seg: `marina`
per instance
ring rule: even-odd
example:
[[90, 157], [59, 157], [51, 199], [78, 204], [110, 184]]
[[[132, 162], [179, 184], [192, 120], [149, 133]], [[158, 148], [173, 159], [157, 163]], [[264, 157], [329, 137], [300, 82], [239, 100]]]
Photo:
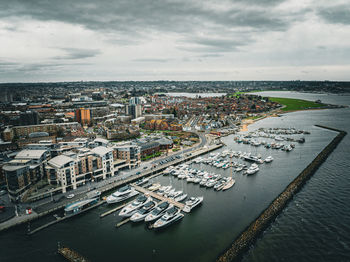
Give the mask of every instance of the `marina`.
[[[47, 236], [52, 228], [65, 231], [69, 228], [75, 234], [83, 234], [92, 230], [95, 235], [101, 234], [95, 230], [103, 231], [104, 237], [109, 241], [100, 240], [106, 249], [114, 250], [110, 240], [119, 242], [118, 252], [123, 258], [129, 255], [122, 250], [127, 250], [129, 234], [142, 234], [142, 238], [145, 239], [145, 246], [137, 250], [141, 253], [135, 257], [146, 257], [155, 261], [163, 261], [164, 257], [160, 254], [158, 250], [169, 250], [162, 242], [181, 237], [186, 237], [186, 241], [182, 245], [182, 249], [169, 261], [176, 261], [182, 257], [187, 250], [185, 246], [196, 241], [207, 247], [211, 247], [211, 251], [207, 250], [201, 255], [195, 252], [187, 253], [188, 258], [195, 260], [199, 257], [206, 256], [205, 261], [213, 261], [221, 248], [209, 239], [207, 244], [203, 243], [202, 239], [207, 239], [206, 235], [213, 235], [227, 230], [231, 233], [225, 237], [225, 233], [220, 236], [228, 242], [233, 240], [231, 236], [240, 234], [239, 229], [246, 225], [242, 222], [254, 219], [258, 212], [247, 212], [252, 205], [263, 207], [268, 195], [273, 196], [276, 190], [270, 192], [263, 189], [261, 185], [269, 185], [268, 189], [278, 189], [277, 183], [289, 180], [285, 178], [293, 178], [293, 173], [282, 171], [289, 166], [290, 162], [299, 163], [300, 168], [311, 160], [308, 154], [302, 152], [316, 151], [323, 148], [324, 144], [319, 141], [326, 141], [324, 137], [331, 137], [332, 135], [314, 127], [308, 129], [311, 133], [306, 142], [297, 146], [291, 153], [285, 154], [281, 151], [272, 151], [264, 147], [254, 147], [241, 143], [236, 143], [231, 135], [221, 139], [228, 146], [202, 155], [203, 160], [214, 156], [209, 154], [224, 154], [225, 150], [251, 153], [254, 157], [260, 154], [265, 164], [258, 164], [260, 171], [251, 177], [243, 175], [244, 170], [232, 172], [235, 183], [229, 190], [223, 192], [217, 191], [213, 188], [200, 187], [199, 185], [177, 177], [171, 174], [160, 175], [151, 177], [148, 184], [157, 187], [158, 183], [162, 186], [170, 185], [178, 191], [182, 191], [188, 194], [188, 197], [204, 195], [204, 205], [182, 219], [177, 223], [157, 233], [138, 223], [131, 223], [127, 220], [119, 219], [116, 213], [101, 219], [99, 215], [112, 209], [108, 204], [98, 206], [96, 211], [88, 212], [78, 218], [63, 224], [59, 223], [47, 230], [34, 235], [39, 238]], [[185, 161], [189, 168], [212, 173], [219, 174], [223, 177], [230, 177], [231, 173], [230, 168], [217, 167], [204, 163], [195, 162], [196, 157]], [[109, 254], [94, 254], [76, 242], [73, 246], [92, 259], [108, 259]], [[251, 165], [248, 161], [232, 156], [232, 163]], [[236, 227], [232, 227], [232, 221], [225, 221], [225, 216], [234, 219]], [[118, 228], [118, 233], [110, 229], [115, 227], [119, 222], [124, 224]], [[157, 234], [157, 238], [152, 239], [149, 244], [147, 240], [152, 234]], [[274, 161], [268, 162], [264, 160], [270, 155]], [[216, 203], [230, 203], [220, 207]], [[230, 164], [230, 153], [225, 158]], [[221, 213], [220, 217], [214, 216], [213, 213]], [[200, 227], [193, 226], [193, 223], [200, 223]], [[148, 185], [142, 185], [147, 191]], [[118, 205], [125, 204], [121, 201]], [[244, 205], [243, 210], [239, 205]], [[176, 167], [184, 163], [179, 163]], [[97, 229], [92, 229], [91, 225]]]

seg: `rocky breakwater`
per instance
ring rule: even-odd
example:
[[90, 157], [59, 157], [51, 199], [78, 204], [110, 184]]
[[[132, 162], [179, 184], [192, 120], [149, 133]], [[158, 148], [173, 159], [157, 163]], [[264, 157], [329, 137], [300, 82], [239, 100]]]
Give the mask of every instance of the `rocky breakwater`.
[[259, 216], [256, 220], [251, 223], [232, 244], [226, 251], [217, 258], [217, 262], [221, 262], [236, 261], [240, 260], [243, 254], [256, 240], [259, 235], [264, 231], [283, 209], [297, 192], [300, 190], [305, 183], [316, 171], [338, 145], [347, 133], [343, 131], [328, 127], [316, 125], [318, 127], [338, 132], [340, 132], [316, 157], [284, 190]]

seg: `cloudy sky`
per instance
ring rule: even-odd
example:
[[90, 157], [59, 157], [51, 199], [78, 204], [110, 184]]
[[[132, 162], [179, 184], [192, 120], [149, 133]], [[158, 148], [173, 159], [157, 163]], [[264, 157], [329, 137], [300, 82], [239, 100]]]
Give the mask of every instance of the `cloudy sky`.
[[67, 81], [92, 80], [296, 80], [350, 80], [350, 4], [348, 0], [169, 0], [0, 0], [0, 82]]

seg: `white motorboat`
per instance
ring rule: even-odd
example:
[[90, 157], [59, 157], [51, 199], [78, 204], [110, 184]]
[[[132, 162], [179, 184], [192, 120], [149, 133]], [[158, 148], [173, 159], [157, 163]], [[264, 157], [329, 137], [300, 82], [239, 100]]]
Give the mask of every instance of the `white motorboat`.
[[153, 228], [155, 229], [159, 229], [168, 226], [177, 221], [183, 218], [184, 215], [183, 215], [177, 207], [173, 207], [170, 209], [168, 209], [164, 215], [154, 223]]
[[186, 200], [187, 194], [186, 193], [182, 193], [176, 197], [175, 198], [174, 200], [178, 202], [180, 202], [184, 200], [185, 198]]
[[125, 217], [129, 217], [136, 213], [138, 209], [142, 207], [148, 202], [152, 201], [151, 197], [148, 197], [144, 195], [142, 195], [138, 197], [134, 201], [123, 208], [119, 213], [119, 215]]
[[188, 200], [185, 203], [185, 208], [184, 206], [183, 211], [188, 212], [190, 212], [193, 208], [197, 206], [201, 203], [202, 203], [202, 202], [204, 198], [203, 196], [199, 197], [192, 197]]
[[274, 160], [272, 156], [268, 156], [264, 161], [267, 163], [269, 163], [273, 161]]
[[161, 184], [159, 183], [154, 183], [156, 184], [152, 184], [148, 189], [148, 190], [153, 191], [154, 191], [158, 190], [161, 186]]
[[251, 175], [256, 173], [260, 170], [259, 169], [258, 165], [254, 163], [255, 164], [253, 164], [247, 169], [246, 173], [247, 175]]
[[145, 218], [145, 222], [151, 222], [161, 217], [166, 211], [167, 210], [173, 207], [173, 205], [172, 205], [167, 202], [163, 202], [159, 204], [151, 211], [151, 212], [147, 214]]
[[138, 222], [144, 220], [145, 217], [155, 208], [156, 204], [154, 201], [148, 201], [144, 206], [131, 216], [130, 220], [133, 222]]
[[137, 195], [138, 193], [134, 188], [129, 185], [127, 185], [125, 186], [120, 188], [116, 191], [110, 195], [106, 198], [106, 201], [108, 204], [117, 203], [130, 198]]

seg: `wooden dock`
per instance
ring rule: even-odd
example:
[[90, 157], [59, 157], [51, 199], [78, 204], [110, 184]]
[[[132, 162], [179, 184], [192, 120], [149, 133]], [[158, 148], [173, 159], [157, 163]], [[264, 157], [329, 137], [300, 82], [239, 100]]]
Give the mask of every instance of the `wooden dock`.
[[119, 227], [125, 224], [130, 221], [130, 218], [127, 218], [125, 219], [120, 222], [116, 224], [116, 227]]
[[131, 184], [136, 190], [140, 192], [148, 195], [152, 197], [160, 200], [161, 201], [166, 201], [181, 209], [182, 211], [185, 206], [185, 205], [176, 201], [175, 200], [164, 197], [157, 194], [156, 193], [142, 187], [138, 186], [134, 184]]
[[58, 249], [58, 253], [62, 255], [65, 259], [71, 262], [87, 262], [89, 261], [77, 252], [67, 247], [59, 247]]

